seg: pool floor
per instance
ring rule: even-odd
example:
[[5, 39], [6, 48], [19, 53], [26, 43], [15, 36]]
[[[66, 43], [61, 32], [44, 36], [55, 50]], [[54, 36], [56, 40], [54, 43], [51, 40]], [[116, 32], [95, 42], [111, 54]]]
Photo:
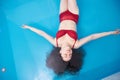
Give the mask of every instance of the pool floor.
[[[51, 51], [52, 47], [52, 45], [46, 40], [42, 37], [28, 30], [23, 29], [20, 27], [24, 24], [35, 27], [39, 29], [43, 30], [49, 34], [54, 37], [58, 29], [59, 23], [59, 6], [60, 0], [7, 0], [1, 0], [0, 3], [0, 80], [99, 80], [110, 75], [120, 71], [120, 63], [119, 65], [120, 57], [120, 50], [119, 46], [120, 44], [120, 35], [112, 35], [95, 40], [92, 41], [84, 45], [83, 48], [85, 50], [86, 54], [84, 58], [84, 63], [82, 68], [78, 74], [74, 75], [64, 74], [66, 75], [61, 76], [57, 76], [51, 71], [53, 70], [48, 69], [45, 64], [46, 56]], [[77, 30], [79, 39], [87, 36], [91, 34], [96, 33], [105, 32], [115, 30], [119, 28], [120, 30], [120, 1], [118, 0], [77, 0], [78, 6], [80, 10], [80, 14], [79, 21], [77, 26]]]

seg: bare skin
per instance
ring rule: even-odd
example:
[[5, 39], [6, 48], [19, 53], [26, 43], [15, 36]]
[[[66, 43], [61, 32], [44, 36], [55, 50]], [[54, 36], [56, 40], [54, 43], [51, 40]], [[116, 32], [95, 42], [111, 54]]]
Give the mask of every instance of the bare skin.
[[[73, 39], [67, 34], [63, 36], [58, 39], [58, 47], [61, 47], [60, 53], [63, 60], [65, 61], [69, 61], [71, 59], [72, 55], [72, 48], [74, 41], [75, 43], [74, 39]], [[76, 49], [82, 46], [90, 41], [106, 36], [116, 34], [120, 34], [120, 30], [114, 30], [116, 31], [112, 31], [99, 33], [92, 34], [88, 36], [76, 41], [74, 48]], [[60, 13], [64, 12], [64, 11], [68, 10], [74, 14], [78, 14], [79, 16], [79, 10], [77, 5], [76, 0], [61, 0], [60, 5]], [[45, 32], [41, 30], [39, 30], [33, 27], [27, 25], [23, 25], [22, 28], [31, 30], [32, 31], [38, 34], [48, 40], [53, 46], [57, 47], [56, 42], [56, 38], [53, 38], [53, 37], [49, 35]], [[76, 31], [76, 23], [74, 21], [70, 20], [65, 20], [61, 22], [59, 26], [59, 30], [63, 30], [61, 29], [68, 30], [72, 30]]]

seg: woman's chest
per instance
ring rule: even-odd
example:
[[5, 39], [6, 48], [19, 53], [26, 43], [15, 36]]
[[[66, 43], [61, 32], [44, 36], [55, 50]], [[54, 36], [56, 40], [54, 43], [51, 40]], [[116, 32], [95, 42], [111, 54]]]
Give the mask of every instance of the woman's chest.
[[75, 42], [76, 41], [67, 34], [65, 34], [65, 35], [57, 39], [57, 41], [58, 47], [62, 47], [60, 46], [64, 44], [67, 43], [71, 46], [73, 46]]

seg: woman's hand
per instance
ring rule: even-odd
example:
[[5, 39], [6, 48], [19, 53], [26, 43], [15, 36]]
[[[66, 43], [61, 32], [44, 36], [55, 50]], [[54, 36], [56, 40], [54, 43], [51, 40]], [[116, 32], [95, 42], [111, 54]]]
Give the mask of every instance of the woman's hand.
[[114, 34], [120, 34], [120, 29], [118, 29], [114, 31]]
[[24, 24], [23, 23], [22, 28], [27, 29], [29, 28], [29, 26]]

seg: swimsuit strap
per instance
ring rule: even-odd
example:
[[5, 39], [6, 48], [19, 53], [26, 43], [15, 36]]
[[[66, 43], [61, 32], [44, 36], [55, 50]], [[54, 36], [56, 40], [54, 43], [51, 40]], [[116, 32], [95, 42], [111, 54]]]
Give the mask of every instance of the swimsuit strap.
[[76, 39], [72, 47], [73, 48], [74, 48], [76, 41]]
[[56, 43], [58, 48], [58, 39], [56, 37]]

